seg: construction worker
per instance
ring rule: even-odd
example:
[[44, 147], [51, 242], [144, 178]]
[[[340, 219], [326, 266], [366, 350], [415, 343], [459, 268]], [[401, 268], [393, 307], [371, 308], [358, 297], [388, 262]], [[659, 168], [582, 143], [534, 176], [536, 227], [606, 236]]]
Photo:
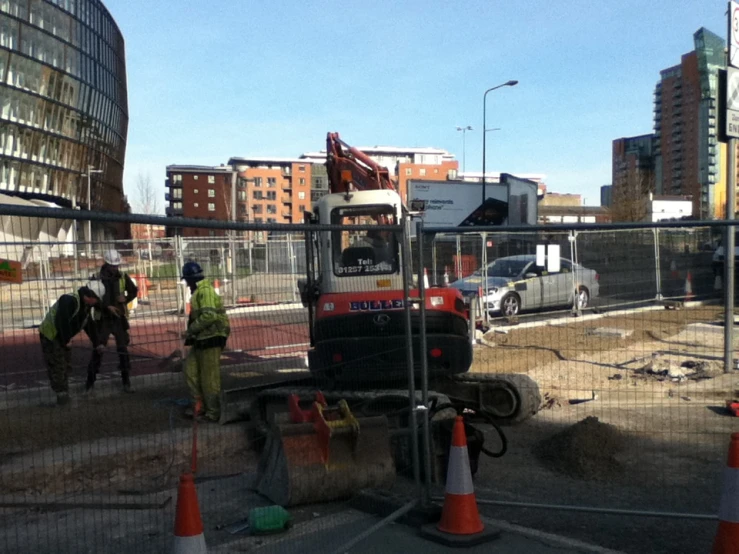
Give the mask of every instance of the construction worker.
[[[215, 291], [210, 281], [204, 278], [203, 270], [198, 263], [190, 261], [184, 264], [182, 271], [182, 278], [187, 284], [192, 294], [190, 301], [191, 308], [187, 328], [183, 335], [185, 345], [191, 347], [185, 366], [185, 377], [196, 408], [193, 412], [194, 416], [202, 416], [211, 421], [218, 421], [220, 417], [220, 356], [230, 334], [230, 326], [221, 298]], [[196, 411], [201, 404], [204, 409], [200, 412]]]
[[96, 376], [101, 368], [103, 348], [96, 348], [100, 346], [106, 346], [111, 333], [114, 337], [119, 357], [119, 368], [121, 372], [122, 384], [124, 392], [132, 392], [130, 381], [130, 357], [128, 351], [128, 346], [130, 342], [127, 304], [137, 297], [138, 289], [129, 276], [125, 273], [120, 271], [121, 257], [117, 250], [111, 249], [104, 252], [104, 262], [98, 274], [93, 277], [103, 283], [105, 289], [100, 318], [91, 322], [89, 334], [95, 348], [88, 366], [86, 388], [87, 392], [94, 387]]
[[69, 404], [68, 377], [71, 370], [71, 351], [68, 345], [71, 339], [85, 327], [90, 317], [92, 308], [99, 306], [105, 291], [103, 284], [98, 281], [91, 281], [74, 292], [62, 295], [47, 313], [39, 328], [41, 345], [44, 359], [47, 365], [51, 387], [57, 395], [57, 405]]

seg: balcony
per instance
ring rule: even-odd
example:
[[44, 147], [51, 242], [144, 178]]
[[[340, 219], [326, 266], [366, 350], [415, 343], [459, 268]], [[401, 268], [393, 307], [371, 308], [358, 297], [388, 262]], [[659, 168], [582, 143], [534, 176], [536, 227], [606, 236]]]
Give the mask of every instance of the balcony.
[[289, 210], [283, 210], [281, 214], [283, 217], [290, 218], [292, 217], [292, 212]]
[[286, 195], [281, 198], [281, 202], [284, 204], [291, 205], [293, 202], [293, 200], [291, 196]]
[[289, 181], [285, 183], [283, 183], [282, 188], [283, 191], [292, 191], [292, 183]]
[[287, 167], [288, 168], [282, 168], [282, 175], [283, 177], [287, 177], [291, 176], [291, 168]]
[[183, 185], [181, 180], [179, 181], [175, 181], [171, 179], [167, 179], [165, 183], [165, 187], [170, 188], [182, 188]]
[[181, 216], [183, 212], [181, 208], [175, 209], [177, 208], [167, 207], [165, 210], [165, 214], [169, 217], [177, 216]]
[[166, 193], [165, 194], [165, 201], [169, 202], [171, 198], [171, 196], [169, 192], [168, 192]]

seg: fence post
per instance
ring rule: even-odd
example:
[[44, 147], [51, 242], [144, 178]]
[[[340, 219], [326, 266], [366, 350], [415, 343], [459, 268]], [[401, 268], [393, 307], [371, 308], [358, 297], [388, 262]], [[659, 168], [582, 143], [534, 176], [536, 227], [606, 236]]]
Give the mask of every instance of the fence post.
[[581, 314], [581, 313], [578, 301], [578, 295], [579, 293], [577, 279], [577, 272], [576, 239], [577, 233], [573, 230], [569, 231], [568, 239], [570, 246], [570, 260], [572, 263], [572, 284], [573, 298], [572, 315], [576, 316]]
[[419, 408], [422, 412], [422, 444], [424, 471], [424, 484], [420, 500], [423, 506], [429, 505], [430, 499], [431, 475], [431, 454], [428, 406], [428, 369], [426, 325], [426, 292], [424, 282], [424, 236], [423, 221], [417, 221], [416, 226], [416, 232], [418, 253], [419, 313], [419, 346], [421, 381], [421, 404]]
[[291, 237], [291, 233], [287, 233], [288, 245], [288, 254], [290, 261], [291, 284], [292, 292], [292, 301], [297, 302], [296, 292], [297, 288], [297, 277], [296, 262]]
[[[420, 498], [422, 492], [420, 475], [417, 415], [414, 363], [413, 338], [411, 313], [412, 309], [410, 291], [412, 274], [412, 266], [410, 242], [409, 216], [405, 215], [401, 220], [403, 227], [402, 231], [401, 254], [403, 288], [404, 300], [404, 327], [406, 342], [406, 358], [408, 377], [408, 385], [410, 416], [409, 428], [413, 431], [410, 434], [412, 466], [414, 482]], [[423, 285], [422, 280], [419, 284], [419, 290]]]
[[433, 286], [438, 286], [438, 277], [437, 264], [436, 237], [435, 233], [432, 240], [432, 262], [433, 282]]
[[489, 324], [489, 312], [487, 304], [488, 288], [487, 239], [487, 232], [481, 233], [482, 245], [482, 254], [481, 258], [482, 268], [482, 296], [481, 300], [482, 304], [482, 308], [484, 313], [483, 320], [485, 324]]
[[456, 236], [456, 265], [455, 269], [456, 273], [456, 278], [459, 279], [463, 278], [462, 271], [461, 246], [461, 237], [458, 233]]
[[[725, 272], [724, 279], [725, 294], [724, 343], [724, 372], [729, 374], [734, 368], [734, 351], [733, 347], [734, 329], [735, 275], [735, 227], [727, 225], [725, 229], [724, 241], [724, 268]], [[736, 155], [732, 158], [736, 161]], [[730, 204], [727, 201], [727, 208]]]
[[656, 295], [655, 300], [660, 301], [664, 299], [661, 289], [661, 276], [660, 259], [659, 228], [653, 228], [654, 250], [655, 269], [656, 289]]

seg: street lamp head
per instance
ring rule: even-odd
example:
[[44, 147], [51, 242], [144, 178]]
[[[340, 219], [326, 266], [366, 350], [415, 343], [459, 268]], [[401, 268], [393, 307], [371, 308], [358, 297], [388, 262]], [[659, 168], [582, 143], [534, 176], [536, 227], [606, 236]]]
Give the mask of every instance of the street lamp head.
[[458, 131], [462, 131], [473, 130], [473, 129], [470, 125], [463, 127], [456, 127], [457, 132]]
[[507, 86], [514, 86], [518, 84], [518, 81], [516, 80], [510, 80], [504, 84]]

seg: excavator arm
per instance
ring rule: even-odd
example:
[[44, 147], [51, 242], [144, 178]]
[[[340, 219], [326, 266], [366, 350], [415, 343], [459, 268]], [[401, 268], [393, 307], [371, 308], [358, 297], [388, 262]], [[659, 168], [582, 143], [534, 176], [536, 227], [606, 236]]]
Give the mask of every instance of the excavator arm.
[[339, 133], [327, 133], [327, 159], [326, 163], [330, 193], [345, 193], [350, 192], [350, 183], [355, 190], [380, 190], [385, 189], [398, 192], [390, 177], [388, 169], [378, 164], [360, 150], [350, 146], [340, 139]]

